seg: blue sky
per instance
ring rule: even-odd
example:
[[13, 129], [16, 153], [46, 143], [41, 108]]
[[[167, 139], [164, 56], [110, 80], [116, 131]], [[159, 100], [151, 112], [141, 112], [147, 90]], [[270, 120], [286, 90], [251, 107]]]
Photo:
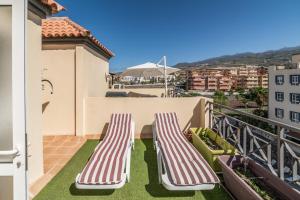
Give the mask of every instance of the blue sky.
[[182, 62], [191, 62], [222, 55], [246, 52], [257, 52], [285, 47], [300, 45], [300, 0], [295, 0], [82, 0], [56, 0], [66, 7], [67, 11], [61, 13], [60, 16], [66, 16], [88, 29], [107, 47], [117, 55], [111, 61], [110, 67], [113, 72], [121, 71], [127, 67], [151, 61], [156, 62], [164, 55], [166, 55], [170, 66]]

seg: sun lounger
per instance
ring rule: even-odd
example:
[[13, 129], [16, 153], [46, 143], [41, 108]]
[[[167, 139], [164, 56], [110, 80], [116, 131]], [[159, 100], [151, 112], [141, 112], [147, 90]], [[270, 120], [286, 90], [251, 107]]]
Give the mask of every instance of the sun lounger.
[[108, 129], [104, 138], [103, 141], [98, 144], [89, 160], [81, 173], [77, 175], [75, 182], [76, 188], [81, 189], [115, 189], [120, 188], [124, 185], [126, 181], [129, 182], [130, 174], [130, 170], [131, 150], [134, 145], [134, 124], [131, 117], [131, 114], [112, 114]]
[[157, 156], [158, 168], [159, 182], [162, 183], [165, 188], [169, 190], [210, 190], [214, 188], [216, 184], [220, 182], [217, 176], [203, 157], [185, 137], [181, 131], [178, 122], [177, 117], [175, 113], [157, 113], [155, 116], [155, 121], [153, 127], [153, 134], [154, 146], [156, 150]]

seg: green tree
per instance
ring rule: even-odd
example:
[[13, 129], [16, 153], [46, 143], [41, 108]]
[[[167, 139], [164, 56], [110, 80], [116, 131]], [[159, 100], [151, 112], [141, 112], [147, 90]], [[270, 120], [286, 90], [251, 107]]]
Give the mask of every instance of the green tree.
[[247, 110], [248, 106], [248, 101], [249, 101], [245, 95], [241, 95], [240, 100], [243, 104], [246, 110]]
[[256, 87], [258, 88], [254, 88], [250, 90], [249, 95], [249, 96], [252, 101], [255, 101], [259, 108], [259, 109], [263, 109], [261, 108], [267, 103], [268, 97], [268, 93], [266, 89], [261, 87]]
[[238, 87], [237, 89], [236, 87], [236, 92], [237, 92], [242, 95], [243, 94], [245, 93], [245, 89], [244, 88]]
[[[220, 91], [216, 91], [213, 96], [214, 102], [218, 103], [219, 104], [226, 105], [228, 101], [228, 99], [226, 95], [225, 96], [224, 92]], [[221, 111], [221, 107], [219, 107], [220, 112]]]

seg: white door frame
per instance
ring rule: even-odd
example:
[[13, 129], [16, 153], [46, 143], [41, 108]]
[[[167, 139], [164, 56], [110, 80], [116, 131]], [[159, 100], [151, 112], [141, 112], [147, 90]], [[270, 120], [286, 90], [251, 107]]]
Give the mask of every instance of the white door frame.
[[0, 6], [12, 6], [12, 118], [13, 150], [0, 151], [0, 156], [8, 158], [8, 161], [4, 162], [0, 160], [0, 176], [13, 176], [13, 192], [14, 200], [24, 200], [28, 199], [27, 182], [27, 164], [26, 153], [25, 110], [25, 62], [26, 64], [25, 55], [25, 47], [27, 10], [27, 0], [0, 0]]

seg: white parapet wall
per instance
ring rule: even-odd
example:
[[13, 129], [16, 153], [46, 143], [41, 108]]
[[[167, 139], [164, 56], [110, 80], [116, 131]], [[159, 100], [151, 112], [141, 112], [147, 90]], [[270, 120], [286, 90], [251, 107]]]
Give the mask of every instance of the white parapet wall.
[[119, 112], [126, 113], [131, 113], [136, 125], [135, 133], [137, 138], [152, 137], [152, 124], [154, 120], [154, 114], [158, 112], [176, 112], [182, 131], [190, 127], [204, 127], [208, 126], [209, 115], [206, 102], [210, 99], [201, 97], [179, 98], [113, 98], [93, 97], [85, 98], [84, 122], [83, 120], [84, 133], [76, 133], [79, 135], [105, 134], [111, 114]]
[[154, 95], [158, 97], [159, 97], [163, 96], [165, 92], [165, 88], [128, 88], [124, 89], [112, 89], [108, 91], [117, 92], [127, 92], [125, 93], [132, 92], [141, 94]]

